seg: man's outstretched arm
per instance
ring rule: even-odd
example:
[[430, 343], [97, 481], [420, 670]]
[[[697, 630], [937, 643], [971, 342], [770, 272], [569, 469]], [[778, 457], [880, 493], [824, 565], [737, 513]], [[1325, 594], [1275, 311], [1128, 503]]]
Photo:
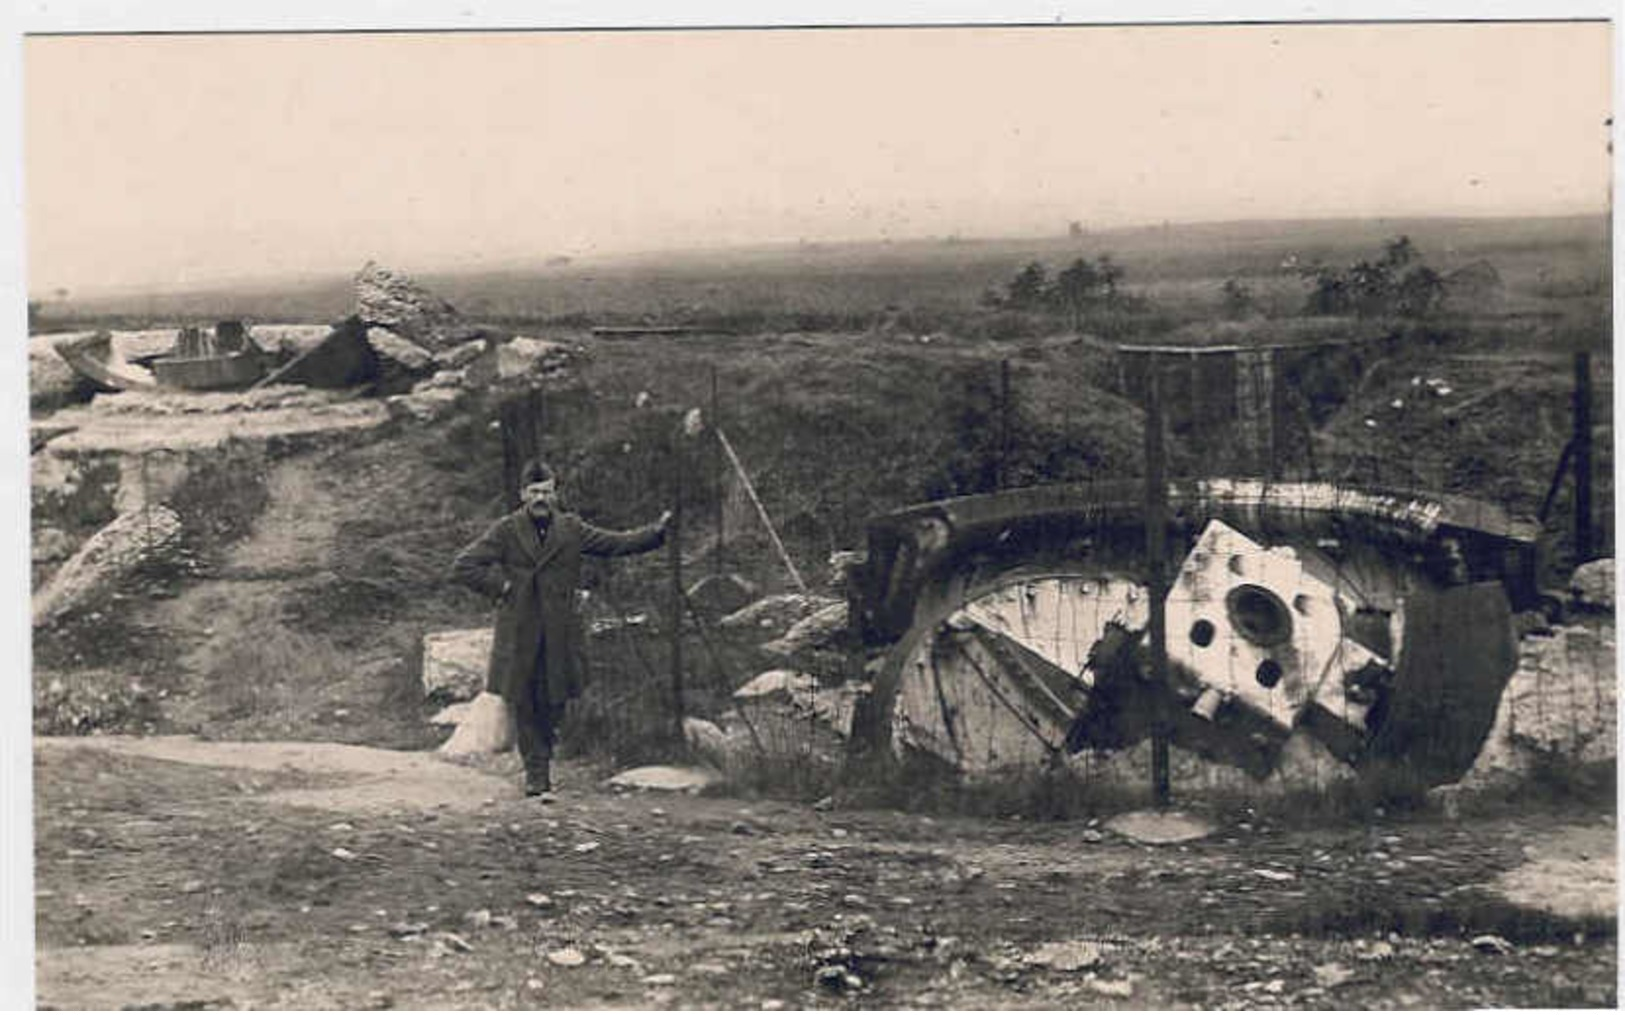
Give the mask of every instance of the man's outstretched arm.
[[638, 554], [658, 548], [664, 543], [672, 512], [666, 511], [655, 524], [632, 530], [622, 531], [602, 529], [585, 522], [582, 523], [582, 553], [592, 556], [612, 557]]

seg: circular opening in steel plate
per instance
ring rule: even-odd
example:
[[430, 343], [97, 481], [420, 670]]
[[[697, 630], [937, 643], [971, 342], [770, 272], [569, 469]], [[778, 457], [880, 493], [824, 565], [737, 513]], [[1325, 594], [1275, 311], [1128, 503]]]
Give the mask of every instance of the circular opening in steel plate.
[[1242, 637], [1256, 645], [1267, 647], [1280, 644], [1290, 639], [1293, 631], [1293, 621], [1287, 605], [1274, 593], [1260, 586], [1249, 584], [1232, 589], [1225, 601], [1232, 626]]

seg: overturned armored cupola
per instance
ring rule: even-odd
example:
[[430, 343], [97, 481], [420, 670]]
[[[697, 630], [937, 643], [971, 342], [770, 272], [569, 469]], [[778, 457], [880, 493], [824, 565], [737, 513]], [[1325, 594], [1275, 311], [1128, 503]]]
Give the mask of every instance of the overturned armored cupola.
[[467, 323], [450, 303], [434, 294], [411, 278], [369, 260], [357, 274], [355, 284], [356, 314], [366, 326], [386, 328], [398, 336], [432, 351], [440, 351], [479, 337], [482, 333], [480, 329]]

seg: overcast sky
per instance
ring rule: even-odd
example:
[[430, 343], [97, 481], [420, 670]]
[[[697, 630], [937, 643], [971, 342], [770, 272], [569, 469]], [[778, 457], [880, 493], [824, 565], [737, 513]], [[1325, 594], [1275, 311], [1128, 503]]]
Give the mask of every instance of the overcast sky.
[[1612, 39], [1605, 23], [1527, 23], [442, 34], [29, 37], [24, 43], [26, 257], [30, 293], [187, 284], [219, 278], [354, 269], [369, 257], [413, 271], [642, 249], [816, 239], [1057, 233], [1073, 218], [1095, 227], [1162, 221], [1365, 215], [1490, 215], [1600, 212], [1608, 207]]

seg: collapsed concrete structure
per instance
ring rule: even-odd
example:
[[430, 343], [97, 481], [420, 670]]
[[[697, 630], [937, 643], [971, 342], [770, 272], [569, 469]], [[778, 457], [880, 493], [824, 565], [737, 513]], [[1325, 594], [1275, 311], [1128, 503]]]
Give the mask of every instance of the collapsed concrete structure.
[[[262, 446], [370, 431], [393, 421], [432, 422], [456, 407], [467, 394], [502, 385], [528, 385], [558, 378], [570, 371], [574, 351], [560, 344], [489, 331], [462, 321], [455, 309], [404, 277], [369, 263], [356, 278], [356, 313], [333, 325], [218, 323], [136, 331], [96, 331], [31, 337], [29, 343], [33, 510], [36, 532], [34, 624], [50, 624], [116, 586], [136, 569], [177, 554], [185, 542], [168, 498], [195, 463], [217, 457], [228, 444]], [[112, 473], [115, 516], [103, 531], [77, 541], [53, 521], [61, 511], [78, 517], [89, 475]]]

